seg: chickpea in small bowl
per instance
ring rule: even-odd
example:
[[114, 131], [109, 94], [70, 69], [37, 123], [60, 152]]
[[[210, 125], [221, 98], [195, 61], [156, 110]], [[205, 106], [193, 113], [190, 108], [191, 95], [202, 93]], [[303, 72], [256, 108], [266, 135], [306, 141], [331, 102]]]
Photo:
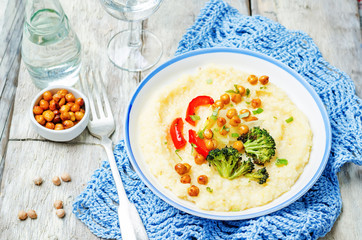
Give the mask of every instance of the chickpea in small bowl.
[[88, 99], [83, 93], [71, 87], [63, 86], [51, 86], [39, 92], [33, 100], [29, 112], [31, 121], [36, 131], [43, 137], [49, 140], [62, 142], [69, 141], [81, 134], [88, 124], [89, 118]]

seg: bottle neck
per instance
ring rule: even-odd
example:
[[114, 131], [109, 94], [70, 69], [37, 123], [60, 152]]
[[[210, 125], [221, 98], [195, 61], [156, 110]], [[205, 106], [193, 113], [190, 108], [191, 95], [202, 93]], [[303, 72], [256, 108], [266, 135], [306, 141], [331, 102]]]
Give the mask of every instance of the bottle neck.
[[57, 30], [64, 25], [64, 21], [66, 21], [66, 17], [62, 8], [58, 0], [27, 0], [26, 7], [26, 17], [25, 22], [28, 28], [30, 28], [34, 30], [39, 31], [45, 34], [53, 32]]

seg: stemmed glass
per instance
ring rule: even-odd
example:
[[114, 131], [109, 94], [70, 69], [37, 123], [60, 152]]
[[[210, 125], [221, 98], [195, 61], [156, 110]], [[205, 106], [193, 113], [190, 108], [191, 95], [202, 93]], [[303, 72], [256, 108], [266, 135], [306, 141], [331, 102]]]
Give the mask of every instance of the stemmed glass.
[[110, 39], [107, 50], [110, 61], [116, 66], [124, 70], [131, 71], [143, 71], [148, 69], [155, 65], [159, 60], [162, 54], [162, 43], [154, 34], [141, 28], [141, 21], [147, 18], [156, 11], [163, 0], [100, 0], [105, 10], [115, 18], [129, 22], [129, 29], [121, 31]]

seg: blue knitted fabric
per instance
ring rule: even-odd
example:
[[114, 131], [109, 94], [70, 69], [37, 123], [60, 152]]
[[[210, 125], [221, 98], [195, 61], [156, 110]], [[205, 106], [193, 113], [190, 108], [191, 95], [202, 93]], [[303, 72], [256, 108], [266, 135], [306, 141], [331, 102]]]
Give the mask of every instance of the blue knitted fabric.
[[[325, 171], [313, 187], [302, 197], [294, 203], [283, 209], [268, 215], [248, 220], [232, 221], [221, 221], [204, 219], [190, 215], [178, 210], [166, 203], [156, 196], [145, 186], [132, 169], [127, 157], [123, 140], [116, 146], [114, 152], [125, 188], [129, 198], [136, 206], [144, 223], [150, 239], [294, 239], [317, 239], [330, 231], [340, 212], [342, 204], [337, 176], [337, 172], [344, 163], [351, 162], [362, 165], [362, 102], [355, 94], [355, 89], [352, 81], [348, 76], [325, 61], [312, 39], [302, 32], [289, 30], [277, 23], [263, 17], [258, 16], [252, 17], [240, 15], [236, 10], [220, 0], [212, 0], [204, 8], [193, 26], [189, 29], [180, 42], [177, 54], [184, 53], [195, 49], [213, 47], [235, 47], [260, 52], [279, 60], [292, 68], [304, 77], [314, 88], [324, 103], [330, 118], [332, 129], [332, 150]], [[100, 168], [95, 171], [85, 190], [78, 196], [73, 206], [73, 212], [95, 235], [107, 239], [121, 239], [116, 208], [118, 199], [109, 164], [105, 160]]]

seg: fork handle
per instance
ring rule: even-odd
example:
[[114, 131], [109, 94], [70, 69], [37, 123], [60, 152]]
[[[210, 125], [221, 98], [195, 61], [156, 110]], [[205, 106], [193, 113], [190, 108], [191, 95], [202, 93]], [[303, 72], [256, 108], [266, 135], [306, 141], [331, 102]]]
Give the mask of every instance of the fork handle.
[[112, 142], [109, 138], [103, 137], [101, 140], [101, 144], [102, 144], [107, 154], [112, 173], [116, 186], [119, 198], [118, 216], [122, 239], [127, 240], [148, 240], [147, 232], [134, 204], [129, 201], [125, 192], [119, 172], [116, 163], [112, 149], [113, 149]]

